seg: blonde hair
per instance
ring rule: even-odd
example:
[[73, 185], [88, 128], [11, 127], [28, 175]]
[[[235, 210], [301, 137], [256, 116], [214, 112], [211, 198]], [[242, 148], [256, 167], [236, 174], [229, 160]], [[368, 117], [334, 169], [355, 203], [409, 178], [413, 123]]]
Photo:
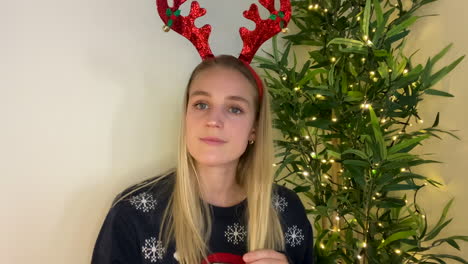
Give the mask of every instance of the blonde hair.
[[[246, 151], [239, 158], [236, 177], [236, 181], [245, 191], [247, 195], [247, 211], [246, 215], [247, 231], [247, 247], [248, 251], [260, 249], [272, 249], [281, 251], [285, 249], [283, 232], [278, 214], [272, 205], [273, 170], [272, 172], [273, 154], [272, 127], [268, 94], [265, 86], [261, 102], [257, 104], [257, 109], [255, 125], [256, 137], [256, 144], [248, 144]], [[200, 184], [194, 160], [187, 150], [185, 133], [186, 129], [185, 118], [181, 118], [178, 151], [178, 160], [175, 175], [174, 189], [164, 213], [159, 235], [166, 248], [171, 241], [175, 242], [179, 263], [186, 264], [192, 264], [199, 263], [210, 254], [207, 242], [211, 235], [211, 213], [209, 205], [201, 199]], [[254, 101], [258, 102], [258, 88], [252, 72], [237, 58], [227, 55], [222, 55], [202, 61], [192, 73], [186, 88], [182, 113], [186, 113], [189, 96], [189, 91], [191, 83], [198, 74], [213, 67], [221, 67], [235, 70], [243, 74], [256, 90], [256, 97]], [[171, 173], [155, 178], [153, 182], [158, 181]]]

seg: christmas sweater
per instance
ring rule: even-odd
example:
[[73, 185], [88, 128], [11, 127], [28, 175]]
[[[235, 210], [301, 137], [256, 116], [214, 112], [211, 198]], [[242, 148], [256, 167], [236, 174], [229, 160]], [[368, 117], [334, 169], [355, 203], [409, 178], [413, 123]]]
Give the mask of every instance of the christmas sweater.
[[[146, 186], [135, 191], [114, 205], [109, 211], [100, 230], [94, 249], [91, 264], [128, 264], [132, 263], [151, 264], [178, 264], [177, 258], [176, 247], [173, 242], [166, 248], [158, 237], [163, 214], [172, 190], [174, 173], [150, 186]], [[284, 233], [285, 243], [285, 254], [290, 264], [308, 264], [313, 263], [313, 238], [311, 225], [306, 216], [304, 208], [296, 193], [283, 186], [274, 184], [272, 204], [279, 214]], [[212, 212], [212, 230], [210, 240], [207, 244], [209, 248], [208, 261], [212, 263], [220, 263], [243, 264], [242, 257], [247, 251], [246, 243], [248, 231], [244, 215], [248, 203], [247, 199], [236, 205], [228, 207], [221, 207], [209, 205]], [[116, 200], [126, 195], [140, 186], [146, 185], [151, 179], [138, 185], [131, 187], [117, 196]], [[205, 259], [202, 263], [208, 263]]]

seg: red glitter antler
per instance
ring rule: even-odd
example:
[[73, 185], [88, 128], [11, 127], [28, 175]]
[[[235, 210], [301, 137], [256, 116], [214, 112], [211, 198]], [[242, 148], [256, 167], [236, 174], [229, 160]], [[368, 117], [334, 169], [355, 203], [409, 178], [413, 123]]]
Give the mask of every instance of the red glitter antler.
[[205, 25], [201, 28], [197, 28], [194, 23], [196, 19], [206, 14], [206, 10], [200, 7], [197, 1], [192, 1], [190, 12], [188, 16], [181, 16], [179, 8], [187, 0], [174, 0], [174, 6], [170, 8], [166, 0], [157, 0], [156, 2], [159, 15], [165, 24], [164, 28], [167, 32], [170, 28], [182, 35], [190, 41], [191, 41], [198, 51], [203, 60], [213, 56], [208, 41], [211, 31], [211, 25]]
[[243, 13], [244, 17], [255, 22], [256, 28], [252, 31], [251, 31], [244, 27], [240, 28], [240, 34], [244, 44], [239, 59], [247, 63], [250, 63], [258, 49], [263, 43], [284, 29], [291, 18], [291, 5], [289, 0], [280, 0], [280, 9], [275, 11], [274, 0], [258, 0], [270, 13], [269, 19], [262, 20], [258, 12], [257, 5], [253, 4], [251, 5], [249, 10]]

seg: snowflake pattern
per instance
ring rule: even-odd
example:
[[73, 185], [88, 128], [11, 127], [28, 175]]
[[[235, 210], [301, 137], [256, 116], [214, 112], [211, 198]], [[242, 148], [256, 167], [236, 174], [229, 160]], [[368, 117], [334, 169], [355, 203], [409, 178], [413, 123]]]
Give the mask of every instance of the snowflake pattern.
[[295, 224], [293, 227], [288, 227], [288, 230], [285, 235], [286, 243], [287, 245], [288, 243], [291, 247], [295, 247], [297, 245], [301, 245], [304, 240], [304, 236], [302, 233], [302, 229], [298, 228]]
[[286, 208], [288, 205], [288, 203], [284, 197], [280, 196], [277, 194], [276, 193], [273, 197], [272, 202], [273, 205], [276, 210], [280, 212], [284, 212]]
[[236, 245], [240, 242], [243, 242], [247, 234], [247, 233], [244, 226], [237, 224], [239, 223], [234, 223], [233, 227], [229, 225], [228, 224], [227, 229], [225, 232], [225, 238], [226, 236], [228, 242], [231, 242]]
[[155, 209], [156, 204], [157, 206], [157, 202], [150, 193], [143, 192], [130, 198], [130, 202], [137, 210], [141, 210], [144, 212], [149, 212], [149, 210]]
[[157, 241], [155, 237], [152, 237], [148, 239], [145, 239], [145, 244], [142, 248], [142, 253], [144, 254], [144, 258], [150, 260], [150, 262], [157, 262], [158, 259], [162, 259], [165, 252], [165, 248], [162, 245], [162, 241], [158, 240]]

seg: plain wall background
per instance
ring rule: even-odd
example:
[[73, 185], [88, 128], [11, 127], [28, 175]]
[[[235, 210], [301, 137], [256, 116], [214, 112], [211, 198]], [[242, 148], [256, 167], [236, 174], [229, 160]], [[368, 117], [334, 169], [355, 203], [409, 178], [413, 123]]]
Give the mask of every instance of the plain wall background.
[[[182, 96], [189, 73], [200, 60], [192, 44], [174, 32], [164, 33], [153, 0], [132, 1], [116, 0], [90, 1], [45, 0], [41, 1], [2, 1], [0, 12], [0, 163], [1, 188], [0, 199], [0, 263], [89, 263], [95, 240], [111, 201], [117, 193], [130, 184], [155, 175], [174, 166]], [[468, 195], [465, 189], [465, 180], [468, 131], [466, 102], [468, 94], [466, 87], [468, 66], [466, 60], [447, 78], [438, 85], [439, 89], [453, 93], [456, 97], [452, 99], [433, 97], [424, 102], [422, 115], [428, 123], [432, 122], [436, 112], [441, 111], [441, 126], [448, 129], [458, 129], [462, 142], [447, 137], [442, 141], [434, 140], [423, 148], [422, 152], [433, 152], [445, 164], [425, 166], [423, 172], [446, 183], [444, 188], [425, 192], [423, 202], [427, 209], [429, 218], [435, 221], [442, 206], [451, 197], [457, 197], [451, 214], [456, 218], [444, 234], [468, 234], [466, 204]], [[456, 45], [440, 65], [446, 64], [462, 54], [468, 54], [468, 33], [465, 25], [468, 21], [463, 11], [468, 9], [468, 1], [452, 1], [444, 0], [425, 9], [426, 13], [440, 13], [439, 17], [425, 18], [415, 25], [407, 51], [421, 50], [417, 56], [421, 62], [453, 41]], [[208, 9], [208, 14], [196, 24], [213, 23], [211, 42], [214, 53], [238, 54], [242, 48], [238, 32], [239, 23], [251, 28], [253, 24], [243, 19], [241, 13], [254, 1], [204, 0], [200, 4]], [[463, 245], [463, 257], [468, 258], [467, 246]], [[262, 48], [270, 47], [268, 42]]]

